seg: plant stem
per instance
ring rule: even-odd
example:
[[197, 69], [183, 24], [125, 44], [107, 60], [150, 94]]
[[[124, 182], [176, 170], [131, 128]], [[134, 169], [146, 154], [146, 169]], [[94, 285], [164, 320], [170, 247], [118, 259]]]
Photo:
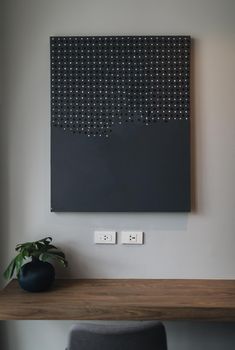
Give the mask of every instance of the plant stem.
[[32, 256], [32, 262], [38, 262], [39, 260], [39, 258], [35, 256]]

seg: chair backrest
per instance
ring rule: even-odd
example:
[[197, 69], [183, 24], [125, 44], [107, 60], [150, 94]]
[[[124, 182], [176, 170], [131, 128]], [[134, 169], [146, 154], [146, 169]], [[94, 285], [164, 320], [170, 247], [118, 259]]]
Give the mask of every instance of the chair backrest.
[[67, 350], [167, 350], [166, 334], [165, 329], [162, 323], [155, 321], [120, 321], [120, 322], [92, 323], [88, 323], [78, 322], [71, 330], [69, 336], [69, 342]]

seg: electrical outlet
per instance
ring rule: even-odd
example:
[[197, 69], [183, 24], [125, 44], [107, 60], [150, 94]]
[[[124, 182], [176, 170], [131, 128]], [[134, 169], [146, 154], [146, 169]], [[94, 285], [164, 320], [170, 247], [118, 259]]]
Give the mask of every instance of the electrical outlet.
[[122, 231], [121, 234], [121, 243], [124, 244], [135, 244], [139, 245], [143, 244], [143, 232], [141, 231]]
[[94, 243], [97, 244], [116, 244], [116, 232], [114, 231], [95, 231], [94, 234]]

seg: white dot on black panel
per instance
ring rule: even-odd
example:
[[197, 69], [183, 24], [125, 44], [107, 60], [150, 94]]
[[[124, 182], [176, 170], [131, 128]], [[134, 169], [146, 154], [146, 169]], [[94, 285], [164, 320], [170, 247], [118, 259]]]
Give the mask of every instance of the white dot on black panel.
[[[189, 51], [190, 47], [188, 38], [180, 37], [178, 41], [173, 37], [121, 37], [82, 37], [58, 38], [58, 40], [52, 40], [51, 49], [51, 70], [52, 82], [51, 86], [52, 114], [52, 125], [64, 124], [67, 111], [73, 120], [68, 128], [61, 128], [66, 132], [72, 131], [89, 138], [93, 134], [102, 137], [111, 136], [110, 132], [119, 124], [124, 126], [126, 120], [133, 124], [138, 123], [142, 120], [142, 108], [146, 109], [144, 113], [146, 127], [151, 128], [155, 120], [188, 120], [189, 114]], [[108, 131], [97, 130], [104, 121]], [[79, 114], [81, 109], [86, 122], [81, 122]], [[174, 101], [174, 105], [164, 103], [165, 100]], [[65, 43], [62, 50], [61, 42]], [[184, 38], [186, 46], [182, 44]], [[64, 74], [59, 73], [61, 68]], [[165, 49], [167, 39], [167, 51]], [[66, 50], [67, 44], [70, 50]], [[63, 83], [60, 87], [60, 79]]]

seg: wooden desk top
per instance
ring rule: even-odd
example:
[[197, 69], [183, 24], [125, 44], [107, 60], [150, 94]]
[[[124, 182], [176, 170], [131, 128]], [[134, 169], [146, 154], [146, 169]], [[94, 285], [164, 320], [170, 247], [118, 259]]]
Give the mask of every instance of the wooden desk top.
[[143, 279], [139, 280], [131, 279], [126, 280], [110, 279], [94, 279], [92, 280], [57, 280], [51, 290], [43, 293], [29, 293], [20, 289], [16, 280], [11, 281], [6, 288], [0, 292], [0, 320], [6, 320], [150, 320], [201, 320], [224, 321], [235, 321], [235, 280], [149, 280]]

